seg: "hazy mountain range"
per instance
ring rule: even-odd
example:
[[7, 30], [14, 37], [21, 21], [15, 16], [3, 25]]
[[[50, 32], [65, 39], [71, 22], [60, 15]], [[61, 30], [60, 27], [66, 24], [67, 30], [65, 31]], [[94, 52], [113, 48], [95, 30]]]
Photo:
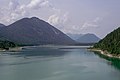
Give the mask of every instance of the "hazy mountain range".
[[87, 34], [67, 34], [68, 36], [77, 42], [82, 43], [96, 43], [101, 39], [94, 34], [89, 33]]
[[40, 18], [33, 17], [31, 18], [24, 18], [13, 23], [13, 24], [3, 27], [2, 23], [0, 26], [1, 26], [0, 31], [0, 38], [1, 40], [5, 40], [13, 42], [24, 45], [33, 45], [48, 44], [63, 44], [61, 45], [66, 44], [73, 44], [77, 43], [65, 34], [59, 30], [48, 23], [44, 21], [39, 19]]
[[83, 36], [85, 34], [77, 34], [67, 33], [68, 36], [72, 39], [76, 41], [79, 37]]

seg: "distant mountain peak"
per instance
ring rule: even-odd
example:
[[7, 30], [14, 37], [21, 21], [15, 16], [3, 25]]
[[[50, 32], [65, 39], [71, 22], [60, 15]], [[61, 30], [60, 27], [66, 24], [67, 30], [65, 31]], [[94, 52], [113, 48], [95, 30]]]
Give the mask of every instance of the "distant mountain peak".
[[100, 38], [98, 37], [94, 34], [90, 33], [86, 33], [88, 34], [84, 34], [84, 35], [80, 37], [91, 37]]
[[36, 17], [32, 17], [30, 18], [27, 17], [23, 18], [15, 22], [22, 21], [32, 21], [30, 20], [34, 21], [37, 20], [38, 21], [42, 21], [38, 18]]
[[96, 35], [92, 33], [86, 33], [88, 34], [84, 34], [87, 35]]
[[41, 20], [37, 17], [32, 17], [29, 19], [36, 20]]
[[100, 38], [96, 36], [96, 35], [92, 33], [82, 34], [74, 34], [68, 33], [67, 35], [73, 39], [74, 40], [80, 43], [95, 43], [99, 41], [100, 39]]
[[83, 35], [84, 34], [77, 34], [67, 33], [67, 35], [71, 38], [76, 41], [77, 39]]
[[77, 41], [81, 43], [96, 43], [101, 39], [94, 34], [90, 33], [87, 34], [85, 34], [78, 38]]

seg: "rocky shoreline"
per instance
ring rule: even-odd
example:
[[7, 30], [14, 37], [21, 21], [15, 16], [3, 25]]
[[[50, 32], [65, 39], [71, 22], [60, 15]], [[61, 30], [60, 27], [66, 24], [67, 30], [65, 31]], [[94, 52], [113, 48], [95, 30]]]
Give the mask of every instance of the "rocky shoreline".
[[111, 58], [115, 58], [120, 59], [120, 55], [114, 55], [109, 53], [109, 52], [98, 49], [88, 49], [89, 51], [98, 52], [103, 55]]

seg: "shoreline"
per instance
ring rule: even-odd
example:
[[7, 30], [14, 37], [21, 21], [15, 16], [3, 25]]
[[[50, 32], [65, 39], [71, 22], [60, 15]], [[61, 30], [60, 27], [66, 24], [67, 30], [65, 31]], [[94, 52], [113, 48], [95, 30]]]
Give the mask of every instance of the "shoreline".
[[0, 48], [0, 52], [8, 52], [6, 51], [11, 52], [16, 52], [22, 50], [22, 47], [16, 47], [12, 48], [9, 48], [9, 50], [3, 49]]
[[105, 51], [98, 49], [87, 49], [90, 51], [95, 52], [99, 52], [99, 54], [106, 56], [110, 58], [115, 58], [120, 59], [120, 55], [115, 55], [111, 54], [106, 51]]

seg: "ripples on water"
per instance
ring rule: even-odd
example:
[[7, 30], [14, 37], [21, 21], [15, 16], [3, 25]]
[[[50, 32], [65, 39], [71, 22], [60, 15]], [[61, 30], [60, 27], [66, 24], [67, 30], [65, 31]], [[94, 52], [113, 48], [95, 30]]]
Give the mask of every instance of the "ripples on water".
[[0, 52], [0, 80], [120, 80], [120, 60], [106, 57], [97, 53], [87, 51], [87, 49], [79, 47], [61, 47], [63, 46], [57, 47], [59, 46], [55, 47], [51, 46], [53, 47], [27, 47], [22, 50], [23, 51], [17, 52], [4, 52]]

